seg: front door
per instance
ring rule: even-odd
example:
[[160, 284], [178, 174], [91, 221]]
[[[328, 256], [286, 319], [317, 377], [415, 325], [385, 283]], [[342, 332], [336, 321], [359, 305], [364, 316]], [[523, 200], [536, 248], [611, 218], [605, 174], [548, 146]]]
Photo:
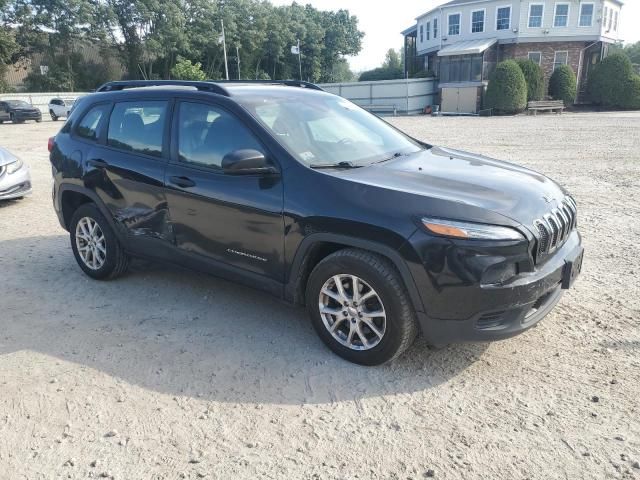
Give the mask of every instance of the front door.
[[176, 106], [173, 125], [171, 162], [168, 167], [165, 178], [167, 200], [178, 249], [191, 254], [204, 257], [279, 281], [283, 279], [283, 184], [280, 176], [244, 175], [225, 175], [221, 169], [222, 159], [228, 154], [239, 149], [254, 149], [267, 153], [252, 131], [231, 112], [214, 103], [201, 103], [184, 100]]

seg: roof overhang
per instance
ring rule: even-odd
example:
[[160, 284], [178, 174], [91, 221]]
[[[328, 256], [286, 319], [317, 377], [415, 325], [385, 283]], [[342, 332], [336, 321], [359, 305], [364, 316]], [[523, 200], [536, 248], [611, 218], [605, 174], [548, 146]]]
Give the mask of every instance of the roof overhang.
[[492, 38], [488, 39], [484, 39], [459, 42], [445, 46], [440, 50], [438, 52], [438, 56], [468, 55], [469, 54], [478, 54], [482, 53], [490, 47], [497, 43], [498, 39], [496, 38]]
[[417, 25], [415, 25], [411, 27], [406, 29], [400, 33], [404, 36], [407, 36], [411, 34], [412, 33], [417, 33]]

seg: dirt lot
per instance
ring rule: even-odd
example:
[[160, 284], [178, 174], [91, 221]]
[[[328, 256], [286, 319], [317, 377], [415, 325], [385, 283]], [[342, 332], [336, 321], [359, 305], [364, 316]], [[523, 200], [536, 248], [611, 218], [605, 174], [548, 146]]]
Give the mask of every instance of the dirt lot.
[[640, 478], [640, 210], [640, 113], [618, 113], [506, 118], [400, 118], [393, 122], [421, 139], [518, 162], [552, 176], [570, 189], [577, 198], [587, 255], [581, 280], [539, 327], [515, 339], [488, 345], [461, 345], [430, 352], [421, 341], [395, 363], [379, 368], [356, 367], [335, 357], [317, 339], [303, 312], [265, 295], [210, 277], [138, 261], [129, 275], [111, 283], [92, 282], [77, 268], [69, 243], [52, 210], [46, 142], [61, 124], [0, 125], [0, 143], [31, 163], [36, 193], [27, 199], [0, 206], [0, 480], [108, 477], [119, 479], [233, 478], [316, 479], [567, 479]]

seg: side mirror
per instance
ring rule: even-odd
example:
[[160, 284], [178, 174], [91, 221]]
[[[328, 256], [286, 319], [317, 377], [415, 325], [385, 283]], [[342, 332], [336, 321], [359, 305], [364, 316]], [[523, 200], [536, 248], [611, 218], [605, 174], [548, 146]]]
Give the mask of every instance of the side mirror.
[[272, 174], [277, 173], [277, 170], [269, 164], [264, 154], [256, 150], [248, 149], [242, 149], [231, 152], [224, 157], [221, 165], [224, 173], [231, 175], [249, 175]]

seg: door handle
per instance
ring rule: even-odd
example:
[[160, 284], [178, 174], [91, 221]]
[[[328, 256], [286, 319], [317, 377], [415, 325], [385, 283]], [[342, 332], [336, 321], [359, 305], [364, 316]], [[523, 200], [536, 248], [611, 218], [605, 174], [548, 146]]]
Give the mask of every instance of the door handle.
[[87, 164], [96, 168], [104, 168], [108, 167], [108, 163], [105, 161], [101, 159], [92, 159], [87, 161]]
[[194, 181], [187, 177], [181, 176], [173, 176], [171, 177], [170, 178], [170, 182], [175, 185], [179, 187], [184, 188], [194, 187], [196, 184]]

